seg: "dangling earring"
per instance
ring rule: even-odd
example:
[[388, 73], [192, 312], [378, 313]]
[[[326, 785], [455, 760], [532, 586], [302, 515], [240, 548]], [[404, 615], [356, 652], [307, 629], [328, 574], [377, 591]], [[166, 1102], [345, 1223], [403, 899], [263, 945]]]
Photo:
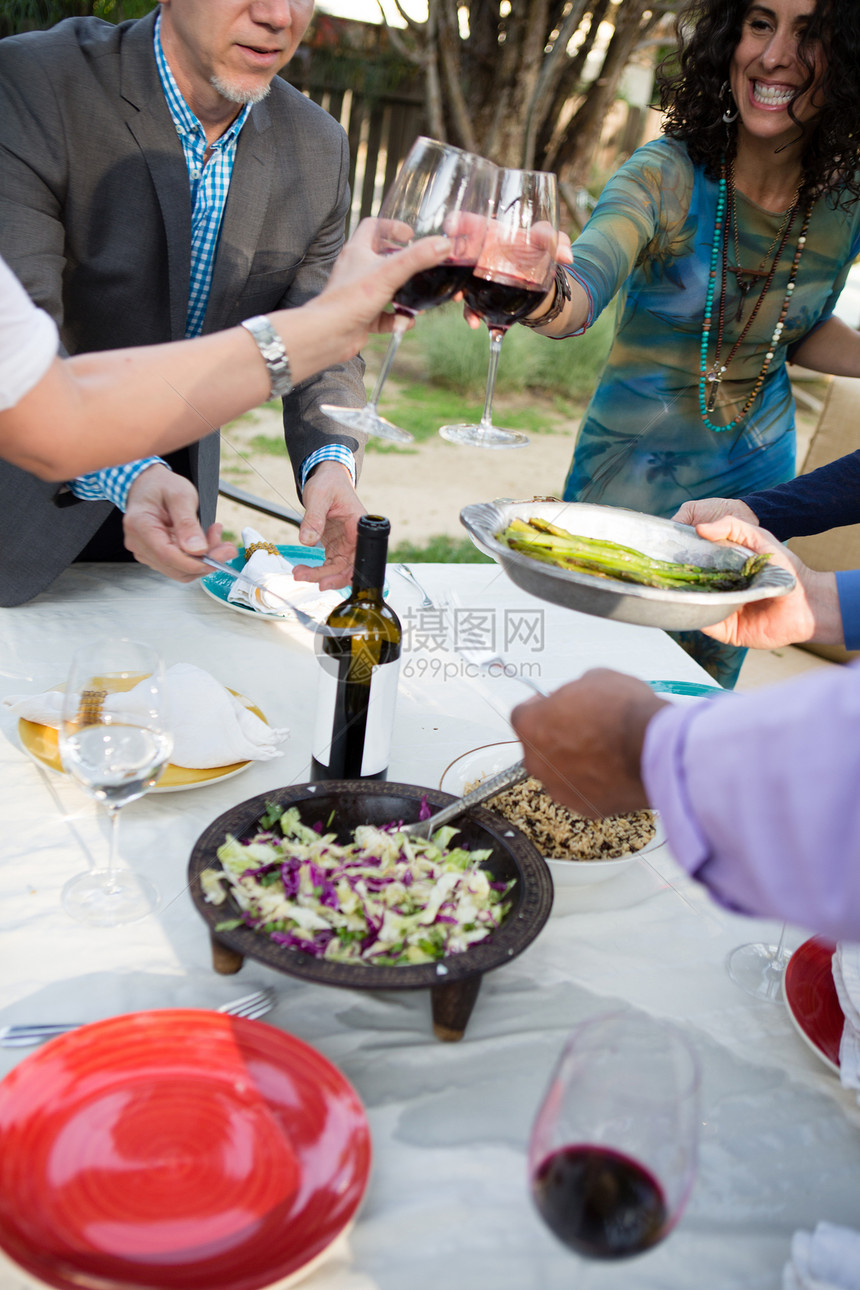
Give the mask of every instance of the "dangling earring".
[[739, 110], [735, 104], [733, 113], [731, 109], [733, 102], [730, 86], [728, 81], [724, 81], [721, 87], [719, 97], [721, 101], [728, 95], [728, 101], [729, 105], [723, 113], [721, 118], [722, 122], [728, 125], [732, 123], [738, 118]]

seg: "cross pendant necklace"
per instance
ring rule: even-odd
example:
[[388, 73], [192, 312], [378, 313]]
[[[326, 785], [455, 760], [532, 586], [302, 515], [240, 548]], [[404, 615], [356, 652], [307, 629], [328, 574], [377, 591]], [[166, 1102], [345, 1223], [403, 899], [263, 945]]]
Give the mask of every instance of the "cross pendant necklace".
[[726, 365], [718, 365], [716, 361], [707, 373], [705, 378], [708, 384], [708, 390], [706, 402], [706, 409], [709, 414], [714, 411], [719, 387], [726, 369]]
[[740, 295], [738, 306], [735, 317], [735, 322], [741, 322], [748, 295], [759, 279], [767, 277], [767, 270], [757, 269], [759, 270], [746, 269], [739, 266], [729, 265], [728, 270], [735, 275], [737, 285]]

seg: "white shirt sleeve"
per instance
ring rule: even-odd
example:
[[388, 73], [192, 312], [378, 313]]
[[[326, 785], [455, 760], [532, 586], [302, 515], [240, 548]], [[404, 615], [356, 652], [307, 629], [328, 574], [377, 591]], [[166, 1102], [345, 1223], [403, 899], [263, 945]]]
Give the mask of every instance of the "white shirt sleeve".
[[57, 327], [49, 315], [35, 306], [6, 263], [0, 257], [0, 411], [10, 409], [40, 381], [57, 355], [59, 344]]

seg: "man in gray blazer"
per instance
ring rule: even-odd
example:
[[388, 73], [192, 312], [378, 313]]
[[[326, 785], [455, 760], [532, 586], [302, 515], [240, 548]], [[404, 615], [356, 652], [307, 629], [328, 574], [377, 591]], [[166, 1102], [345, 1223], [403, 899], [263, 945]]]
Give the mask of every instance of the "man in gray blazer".
[[[335, 120], [276, 75], [293, 54], [312, 16], [313, 0], [162, 0], [148, 17], [116, 26], [89, 18], [67, 20], [51, 30], [0, 40], [0, 251], [35, 300], [57, 320], [67, 354], [153, 343], [221, 329], [275, 309], [299, 305], [320, 292], [340, 248], [349, 200], [347, 138]], [[198, 556], [231, 554], [214, 523], [219, 471], [217, 428], [201, 424], [202, 441], [162, 463], [155, 459], [57, 488], [4, 463], [0, 465], [0, 605], [20, 604], [47, 587], [72, 560], [131, 558], [127, 553], [174, 578], [189, 581], [206, 571]], [[362, 364], [354, 359], [284, 394], [285, 436], [305, 509], [302, 541], [324, 541], [328, 557], [320, 585], [342, 586], [351, 568], [357, 518], [364, 510], [352, 486], [361, 444], [320, 413], [321, 402], [363, 404]]]

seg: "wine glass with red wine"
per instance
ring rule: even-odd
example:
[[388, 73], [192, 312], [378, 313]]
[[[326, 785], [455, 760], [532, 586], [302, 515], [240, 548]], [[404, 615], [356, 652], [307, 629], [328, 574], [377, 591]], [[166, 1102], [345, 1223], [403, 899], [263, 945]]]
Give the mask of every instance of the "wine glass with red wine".
[[379, 415], [378, 405], [387, 376], [410, 320], [423, 311], [446, 302], [463, 289], [478, 259], [492, 207], [498, 168], [486, 159], [432, 139], [419, 137], [411, 148], [383, 202], [374, 233], [374, 249], [384, 255], [400, 250], [415, 238], [445, 234], [452, 239], [452, 254], [441, 264], [415, 274], [394, 296], [395, 321], [388, 349], [369, 402], [362, 409], [323, 404], [322, 411], [344, 426], [403, 444], [413, 442], [413, 435]]
[[529, 1167], [532, 1195], [541, 1217], [556, 1237], [576, 1254], [591, 1260], [616, 1260], [642, 1254], [667, 1236], [682, 1213], [692, 1187], [696, 1166], [699, 1120], [699, 1071], [697, 1058], [685, 1038], [675, 1028], [634, 1012], [598, 1015], [579, 1026], [567, 1042], [537, 1116], [530, 1140]]
[[523, 433], [495, 427], [492, 422], [492, 405], [501, 346], [508, 328], [537, 309], [553, 283], [558, 235], [558, 190], [554, 173], [507, 169], [500, 171], [495, 206], [478, 262], [464, 289], [466, 305], [487, 324], [490, 336], [490, 358], [484, 409], [479, 424], [458, 423], [441, 426], [439, 433], [444, 439], [459, 444], [496, 449], [522, 447], [530, 441]]

